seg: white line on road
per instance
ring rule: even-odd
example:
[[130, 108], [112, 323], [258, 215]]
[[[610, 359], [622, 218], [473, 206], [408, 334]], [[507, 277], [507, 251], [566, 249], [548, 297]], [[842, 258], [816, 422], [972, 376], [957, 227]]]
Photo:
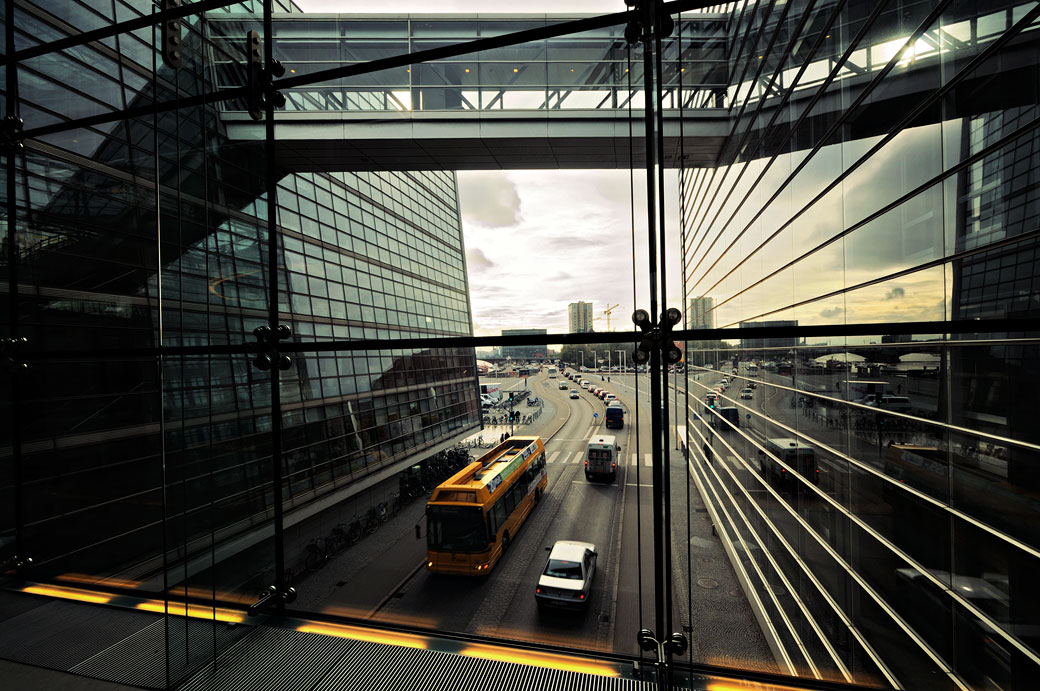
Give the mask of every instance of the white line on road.
[[638, 458], [636, 453], [632, 453], [631, 456], [631, 464], [633, 467], [637, 465], [637, 458]]
[[551, 454], [547, 460], [547, 463], [553, 463], [560, 454], [562, 452], [558, 451], [556, 451]]
[[652, 453], [645, 453], [644, 464], [647, 467], [652, 467]]

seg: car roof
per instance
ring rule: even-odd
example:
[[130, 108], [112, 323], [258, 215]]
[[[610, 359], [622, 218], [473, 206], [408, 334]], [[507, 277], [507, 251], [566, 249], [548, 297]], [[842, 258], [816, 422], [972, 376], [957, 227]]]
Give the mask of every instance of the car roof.
[[566, 540], [561, 540], [554, 543], [549, 555], [549, 559], [557, 559], [571, 561], [581, 561], [584, 557], [585, 550], [595, 552], [595, 545], [587, 542]]

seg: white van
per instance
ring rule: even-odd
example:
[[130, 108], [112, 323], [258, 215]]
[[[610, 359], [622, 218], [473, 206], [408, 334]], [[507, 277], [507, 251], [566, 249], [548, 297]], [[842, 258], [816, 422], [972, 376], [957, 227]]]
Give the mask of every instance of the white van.
[[910, 398], [905, 396], [889, 395], [883, 395], [880, 400], [879, 407], [883, 409], [907, 413], [911, 412], [913, 408]]
[[587, 481], [604, 477], [612, 483], [616, 477], [617, 466], [620, 449], [616, 442], [615, 435], [598, 435], [592, 437], [587, 446], [585, 462], [585, 473]]

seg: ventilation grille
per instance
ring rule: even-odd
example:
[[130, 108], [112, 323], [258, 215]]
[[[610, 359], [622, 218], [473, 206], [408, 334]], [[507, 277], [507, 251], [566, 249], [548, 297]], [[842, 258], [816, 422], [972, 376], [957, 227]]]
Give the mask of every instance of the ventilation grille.
[[368, 691], [419, 689], [426, 691], [486, 691], [490, 689], [552, 689], [556, 691], [650, 691], [657, 686], [647, 682], [590, 675], [416, 649], [303, 633], [286, 629], [258, 628], [246, 640], [220, 657], [215, 667], [204, 670], [177, 691], [253, 691], [257, 689], [277, 689], [281, 691], [340, 691], [344, 689], [364, 689]]

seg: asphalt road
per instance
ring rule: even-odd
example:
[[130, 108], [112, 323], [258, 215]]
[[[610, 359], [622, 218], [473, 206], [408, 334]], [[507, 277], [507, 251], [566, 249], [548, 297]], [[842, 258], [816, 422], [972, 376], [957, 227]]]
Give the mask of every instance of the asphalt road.
[[[336, 558], [322, 573], [311, 575], [306, 589], [312, 593], [306, 606], [328, 612], [519, 640], [556, 644], [572, 648], [639, 654], [634, 634], [642, 627], [659, 628], [654, 615], [654, 589], [651, 466], [651, 423], [645, 376], [639, 379], [638, 414], [635, 376], [611, 375], [609, 384], [593, 374], [595, 384], [606, 384], [626, 406], [625, 428], [607, 430], [602, 426], [605, 404], [582, 390], [577, 400], [558, 387], [562, 380], [572, 389], [578, 386], [561, 377], [549, 379], [544, 372], [526, 383], [546, 404], [535, 423], [515, 429], [516, 434], [538, 434], [545, 439], [549, 489], [510, 546], [509, 551], [486, 578], [472, 579], [430, 574], [424, 567], [426, 542], [413, 537], [416, 524], [425, 538], [422, 500], [408, 506], [376, 534]], [[692, 660], [778, 671], [706, 514], [699, 496], [692, 496], [686, 465], [676, 450], [670, 447], [673, 504], [671, 627], [690, 636]], [[539, 613], [533, 591], [546, 558], [545, 548], [562, 538], [594, 542], [600, 557], [589, 606], [585, 612]], [[584, 451], [591, 435], [613, 434], [621, 448], [619, 473], [613, 483], [587, 482], [583, 471]], [[485, 438], [498, 438], [499, 428], [485, 429]]]

